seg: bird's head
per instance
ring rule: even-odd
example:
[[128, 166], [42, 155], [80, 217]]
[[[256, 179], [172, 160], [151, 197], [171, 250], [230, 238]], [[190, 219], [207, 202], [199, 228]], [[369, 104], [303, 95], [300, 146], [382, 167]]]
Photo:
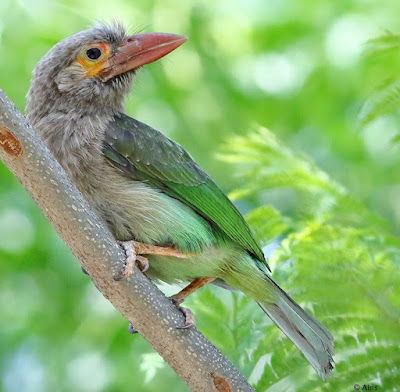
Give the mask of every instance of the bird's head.
[[66, 113], [78, 110], [97, 113], [109, 109], [117, 111], [122, 109], [124, 99], [131, 89], [134, 75], [141, 66], [156, 61], [178, 47], [186, 41], [186, 37], [172, 34], [152, 33], [129, 35], [121, 24], [114, 23], [110, 25], [102, 24], [88, 30], [80, 32], [59, 42], [42, 58], [35, 68], [30, 89], [27, 96], [27, 104], [26, 111], [29, 119], [33, 124], [48, 114], [55, 112]]

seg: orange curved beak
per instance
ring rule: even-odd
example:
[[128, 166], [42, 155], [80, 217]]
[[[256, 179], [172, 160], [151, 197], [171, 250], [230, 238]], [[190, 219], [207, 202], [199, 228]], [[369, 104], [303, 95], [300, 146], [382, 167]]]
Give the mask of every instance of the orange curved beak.
[[105, 62], [104, 67], [99, 75], [100, 79], [105, 82], [116, 76], [139, 67], [146, 64], [153, 62], [166, 55], [187, 41], [187, 37], [179, 35], [162, 33], [146, 33], [129, 36], [125, 44], [118, 48], [117, 52], [113, 55]]

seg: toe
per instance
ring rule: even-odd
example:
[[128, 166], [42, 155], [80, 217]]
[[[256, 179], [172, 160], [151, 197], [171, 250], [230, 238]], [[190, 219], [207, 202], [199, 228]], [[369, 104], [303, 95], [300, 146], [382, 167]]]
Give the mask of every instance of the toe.
[[182, 307], [179, 307], [179, 310], [184, 314], [185, 318], [185, 322], [183, 326], [179, 326], [175, 328], [179, 329], [187, 329], [195, 325], [195, 320], [193, 312], [190, 309]]
[[130, 242], [129, 241], [125, 242], [120, 242], [120, 243], [124, 250], [126, 255], [126, 262], [125, 267], [123, 272], [123, 276], [126, 277], [133, 275], [135, 263], [137, 258], [136, 249], [134, 245]]
[[84, 267], [81, 267], [82, 272], [86, 275], [91, 276], [89, 274]]
[[185, 298], [184, 298], [180, 296], [178, 295], [180, 294], [177, 294], [170, 297], [170, 298], [174, 304], [178, 306], [183, 303]]
[[136, 256], [136, 259], [140, 264], [142, 268], [142, 272], [146, 272], [149, 268], [149, 262], [147, 258], [143, 256]]
[[133, 326], [130, 322], [128, 329], [129, 333], [133, 334], [137, 334], [138, 332]]

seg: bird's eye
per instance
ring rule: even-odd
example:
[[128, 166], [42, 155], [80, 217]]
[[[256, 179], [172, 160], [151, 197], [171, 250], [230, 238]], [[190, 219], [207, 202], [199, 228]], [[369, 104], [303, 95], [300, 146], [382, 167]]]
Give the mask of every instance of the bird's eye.
[[88, 59], [92, 60], [96, 60], [100, 58], [102, 54], [102, 51], [97, 47], [91, 47], [93, 48], [89, 48], [86, 52], [86, 55]]

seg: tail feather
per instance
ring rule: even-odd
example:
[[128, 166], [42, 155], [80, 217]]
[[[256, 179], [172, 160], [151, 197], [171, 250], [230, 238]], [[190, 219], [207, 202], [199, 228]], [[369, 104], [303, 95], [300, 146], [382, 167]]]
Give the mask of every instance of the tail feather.
[[271, 279], [270, 281], [273, 285], [278, 298], [274, 303], [267, 302], [258, 304], [271, 319], [304, 355], [319, 375], [324, 379], [329, 376], [330, 371], [333, 369], [334, 339], [330, 332], [321, 324], [307, 313], [296, 303]]

